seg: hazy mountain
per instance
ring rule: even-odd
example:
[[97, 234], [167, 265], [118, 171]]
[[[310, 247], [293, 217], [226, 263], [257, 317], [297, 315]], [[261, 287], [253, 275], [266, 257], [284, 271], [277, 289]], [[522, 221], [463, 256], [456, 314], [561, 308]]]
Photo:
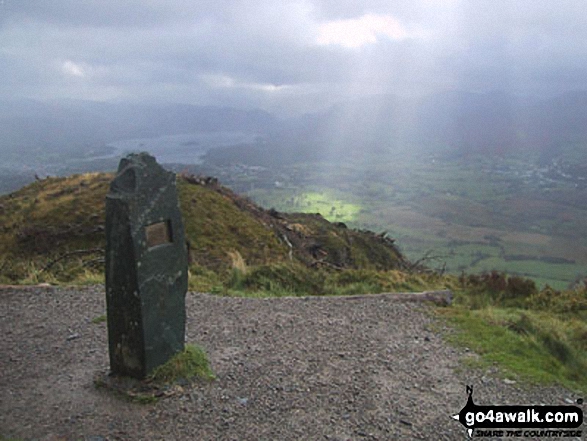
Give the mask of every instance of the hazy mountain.
[[388, 95], [376, 96], [339, 104], [320, 114], [308, 115], [291, 122], [287, 130], [282, 130], [274, 143], [290, 147], [311, 146], [304, 149], [316, 157], [316, 150], [322, 151], [322, 158], [334, 158], [356, 154], [367, 151], [396, 150], [400, 153], [405, 150], [421, 149], [435, 152], [439, 148], [457, 153], [482, 152], [490, 154], [517, 151], [533, 151], [552, 154], [569, 143], [587, 143], [587, 92], [579, 92], [542, 100], [529, 98], [522, 98], [501, 92], [486, 93], [456, 92], [437, 93], [422, 99], [404, 99]]
[[529, 116], [530, 127], [529, 134], [533, 143], [543, 150], [557, 149], [566, 144], [586, 143], [587, 139], [587, 91], [568, 93], [540, 103], [532, 107]]
[[523, 99], [502, 93], [496, 92], [488, 94], [455, 93], [436, 95], [422, 102], [419, 108], [419, 126], [417, 131], [422, 142], [443, 143], [462, 151], [484, 151], [490, 153], [496, 153], [522, 149], [543, 152], [561, 147], [570, 142], [587, 142], [587, 92], [578, 92], [543, 100]]
[[113, 141], [136, 138], [146, 138], [189, 133], [231, 131], [269, 135], [267, 143], [261, 146], [232, 146], [230, 156], [237, 161], [240, 151], [246, 156], [243, 161], [274, 163], [304, 160], [329, 160], [370, 151], [427, 149], [431, 151], [448, 148], [457, 153], [470, 152], [497, 153], [530, 149], [550, 156], [569, 143], [587, 143], [587, 92], [570, 93], [549, 99], [524, 99], [501, 92], [477, 93], [453, 91], [431, 95], [422, 99], [405, 99], [390, 95], [373, 96], [338, 104], [324, 112], [281, 120], [260, 109], [245, 110], [232, 108], [173, 104], [148, 105], [75, 101], [44, 102], [24, 101], [0, 103], [0, 153], [27, 160], [26, 152], [67, 152], [71, 154], [90, 151]]
[[0, 152], [17, 152], [21, 153], [42, 149], [46, 151], [73, 151], [86, 150], [113, 141], [140, 137], [144, 138], [187, 133], [220, 131], [267, 132], [275, 128], [278, 123], [277, 119], [260, 109], [244, 110], [229, 108], [172, 104], [156, 105], [123, 104], [80, 101], [39, 102], [32, 101], [0, 102]]
[[422, 101], [417, 110], [417, 125], [416, 130], [419, 142], [429, 144], [441, 144], [458, 149], [475, 150], [495, 150], [500, 151], [514, 147], [520, 141], [518, 135], [521, 123], [525, 121], [524, 115], [527, 111], [527, 106], [510, 96], [501, 93], [483, 94], [477, 94], [461, 92], [454, 92], [434, 95]]

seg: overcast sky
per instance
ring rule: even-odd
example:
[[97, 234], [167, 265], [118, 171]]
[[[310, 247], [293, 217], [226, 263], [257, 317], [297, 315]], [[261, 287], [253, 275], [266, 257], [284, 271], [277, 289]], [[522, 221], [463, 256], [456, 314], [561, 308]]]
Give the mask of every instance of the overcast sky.
[[104, 101], [163, 101], [262, 108], [283, 113], [314, 110], [339, 100], [379, 93], [417, 95], [439, 90], [463, 90], [474, 91], [505, 90], [520, 94], [542, 95], [587, 88], [587, 9], [584, 0], [299, 0], [0, 0], [0, 99], [25, 98], [40, 99], [86, 99]]

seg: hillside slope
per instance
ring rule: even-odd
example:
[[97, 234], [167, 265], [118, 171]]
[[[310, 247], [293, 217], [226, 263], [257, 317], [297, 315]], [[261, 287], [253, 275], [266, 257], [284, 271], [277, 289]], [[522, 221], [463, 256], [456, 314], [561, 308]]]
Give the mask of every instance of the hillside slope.
[[[324, 267], [385, 270], [404, 267], [406, 263], [391, 239], [369, 232], [348, 229], [343, 223], [333, 224], [318, 215], [279, 213], [273, 210], [265, 210], [217, 183], [216, 179], [191, 176], [178, 176], [178, 186], [180, 201], [192, 263], [214, 271], [229, 268], [235, 258], [242, 258], [247, 266], [293, 261], [309, 267]], [[102, 271], [105, 236], [104, 231], [104, 201], [112, 174], [93, 173], [40, 180], [13, 193], [0, 197], [0, 279], [5, 283], [15, 283], [35, 273], [51, 273], [58, 281], [68, 281], [85, 271]]]

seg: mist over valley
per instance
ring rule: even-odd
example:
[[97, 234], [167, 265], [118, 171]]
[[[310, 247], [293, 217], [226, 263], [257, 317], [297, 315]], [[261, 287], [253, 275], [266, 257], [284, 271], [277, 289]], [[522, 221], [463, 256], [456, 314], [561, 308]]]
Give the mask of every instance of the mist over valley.
[[328, 219], [379, 232], [385, 231], [411, 259], [422, 259], [432, 266], [449, 272], [498, 270], [528, 276], [557, 287], [564, 287], [582, 278], [587, 260], [587, 218], [585, 211], [587, 199], [587, 93], [570, 93], [549, 99], [522, 99], [500, 92], [484, 93], [444, 92], [415, 100], [388, 95], [378, 95], [337, 104], [324, 111], [283, 119], [263, 110], [184, 105], [135, 105], [78, 101], [52, 102], [14, 101], [3, 106], [0, 114], [2, 170], [1, 189], [5, 194], [44, 176], [96, 171], [114, 171], [121, 156], [131, 152], [148, 151], [174, 170], [217, 176], [221, 182], [268, 208], [286, 211], [319, 212]]

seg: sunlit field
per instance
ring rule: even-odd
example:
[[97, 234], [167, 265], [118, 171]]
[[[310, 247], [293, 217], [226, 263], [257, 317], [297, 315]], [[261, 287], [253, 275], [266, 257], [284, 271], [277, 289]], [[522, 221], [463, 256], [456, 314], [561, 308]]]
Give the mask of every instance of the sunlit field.
[[[368, 167], [348, 161], [342, 166], [315, 164], [288, 168], [289, 179], [279, 186], [257, 183], [255, 189], [246, 193], [262, 206], [288, 212], [320, 212], [326, 219], [348, 223], [352, 227], [384, 232], [396, 240], [400, 248], [413, 261], [422, 259], [430, 267], [457, 274], [463, 271], [477, 273], [494, 270], [530, 277], [540, 284], [562, 289], [586, 276], [587, 258], [587, 190], [571, 180], [560, 180], [542, 177], [536, 164], [523, 158], [512, 157], [493, 160], [483, 156], [446, 160], [428, 155], [380, 158]], [[232, 182], [238, 187], [238, 178]]]

